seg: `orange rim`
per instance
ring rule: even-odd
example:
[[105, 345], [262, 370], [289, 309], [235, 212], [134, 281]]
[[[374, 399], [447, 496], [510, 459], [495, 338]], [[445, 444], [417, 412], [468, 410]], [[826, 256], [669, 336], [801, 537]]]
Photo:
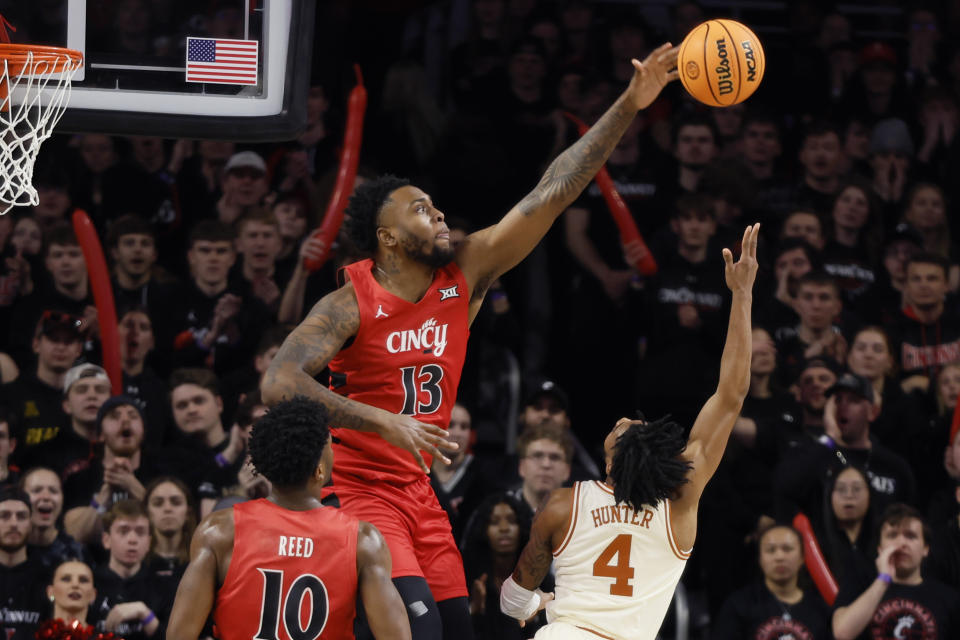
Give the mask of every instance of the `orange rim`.
[[52, 66], [46, 73], [58, 73], [68, 70], [76, 70], [83, 63], [83, 54], [76, 50], [60, 47], [37, 45], [9, 44], [0, 43], [0, 60], [7, 61], [9, 73], [15, 75], [22, 73], [24, 68], [32, 58], [32, 64], [44, 63]]

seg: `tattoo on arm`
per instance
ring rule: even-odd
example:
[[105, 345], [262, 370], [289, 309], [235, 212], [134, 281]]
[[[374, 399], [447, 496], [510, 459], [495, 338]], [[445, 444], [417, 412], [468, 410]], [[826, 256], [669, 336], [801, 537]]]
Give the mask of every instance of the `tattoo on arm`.
[[342, 347], [346, 340], [355, 334], [359, 326], [359, 312], [354, 297], [339, 290], [318, 303], [303, 322], [288, 336], [272, 361], [263, 381], [262, 387], [269, 390], [268, 397], [273, 402], [301, 395], [323, 403], [330, 412], [332, 423], [339, 427], [366, 431], [369, 416], [374, 409], [329, 390], [314, 379], [315, 375], [324, 369]]
[[529, 215], [541, 206], [554, 205], [565, 207], [579, 195], [602, 166], [636, 115], [636, 111], [630, 107], [624, 99], [620, 98], [608, 110], [585, 134], [552, 162], [538, 184], [517, 206], [524, 215]]
[[531, 531], [531, 536], [521, 555], [513, 574], [515, 581], [522, 586], [532, 589], [538, 587], [548, 572], [552, 561], [552, 542], [550, 536], [545, 534], [540, 527], [534, 526]]

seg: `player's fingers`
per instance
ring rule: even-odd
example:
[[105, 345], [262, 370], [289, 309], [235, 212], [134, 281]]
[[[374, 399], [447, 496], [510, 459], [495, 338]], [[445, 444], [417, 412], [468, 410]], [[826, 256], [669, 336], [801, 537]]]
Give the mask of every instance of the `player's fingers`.
[[637, 72], [641, 72], [643, 68], [643, 67], [642, 63], [638, 60], [634, 58], [635, 59], [631, 59], [631, 63]]
[[445, 439], [449, 436], [449, 432], [435, 425], [420, 422], [422, 423], [419, 423], [421, 430], [432, 436], [437, 436]]
[[[435, 445], [423, 439], [421, 449], [425, 450], [434, 457], [442, 460], [446, 464], [450, 464], [451, 460]], [[422, 462], [422, 458], [418, 451], [418, 456]]]
[[416, 461], [424, 473], [429, 474], [430, 470], [419, 451], [420, 450], [415, 450], [412, 452]]
[[667, 82], [674, 81], [672, 80], [677, 80], [679, 78], [679, 74], [678, 70], [674, 69], [674, 70], [668, 72], [666, 75]]
[[727, 267], [732, 267], [733, 263], [733, 258], [732, 253], [729, 249], [725, 248], [722, 251], [722, 255], [725, 263]]

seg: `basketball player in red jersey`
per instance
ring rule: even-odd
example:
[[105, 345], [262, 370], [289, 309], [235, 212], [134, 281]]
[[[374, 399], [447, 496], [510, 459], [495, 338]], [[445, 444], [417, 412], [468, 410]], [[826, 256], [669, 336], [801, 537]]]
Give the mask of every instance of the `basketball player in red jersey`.
[[[635, 72], [627, 89], [585, 135], [553, 161], [537, 186], [496, 224], [470, 235], [454, 251], [443, 214], [424, 191], [390, 175], [359, 185], [348, 206], [346, 231], [358, 248], [374, 257], [345, 267], [349, 283], [321, 299], [285, 341], [260, 384], [267, 404], [301, 394], [327, 405], [338, 439], [332, 492], [344, 510], [379, 527], [392, 551], [394, 580], [406, 606], [415, 640], [469, 640], [472, 634], [462, 562], [450, 532], [449, 523], [426, 479], [431, 455], [445, 458], [437, 447], [448, 444], [445, 436], [464, 360], [469, 328], [491, 283], [523, 259], [539, 243], [559, 214], [572, 203], [595, 175], [640, 109], [649, 106], [668, 82], [676, 78], [677, 50], [666, 43], [641, 62], [633, 60]], [[329, 365], [331, 389], [319, 385], [313, 377]]]
[[410, 640], [410, 629], [399, 594], [391, 581], [391, 555], [377, 527], [320, 503], [321, 489], [329, 477], [333, 462], [328, 412], [321, 404], [299, 397], [274, 406], [253, 428], [249, 446], [252, 465], [273, 484], [271, 496], [213, 512], [196, 528], [191, 545], [191, 559], [180, 582], [166, 634], [167, 640], [197, 640], [212, 610], [216, 637], [220, 640], [344, 640], [354, 639], [354, 621], [358, 593], [369, 615], [369, 627], [377, 640]]
[[[604, 441], [607, 481], [577, 482], [574, 487], [555, 490], [535, 519], [528, 542], [511, 577], [501, 587], [501, 611], [523, 622], [545, 606], [549, 623], [536, 632], [536, 640], [652, 640], [656, 637], [696, 537], [698, 503], [705, 486], [716, 470], [749, 387], [752, 337], [751, 322], [752, 291], [757, 269], [756, 253], [759, 224], [748, 226], [743, 235], [741, 257], [735, 264], [730, 249], [723, 249], [726, 282], [733, 295], [717, 390], [705, 403], [685, 440], [683, 427], [666, 419], [650, 422], [621, 418]], [[535, 591], [554, 562], [555, 597]]]

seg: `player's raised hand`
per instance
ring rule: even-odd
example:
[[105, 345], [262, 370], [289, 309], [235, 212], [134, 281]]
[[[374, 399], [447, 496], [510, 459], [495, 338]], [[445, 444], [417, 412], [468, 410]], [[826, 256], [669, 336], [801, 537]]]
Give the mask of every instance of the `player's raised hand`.
[[631, 60], [635, 70], [627, 91], [637, 109], [644, 109], [652, 103], [666, 84], [678, 78], [677, 65], [678, 47], [674, 47], [669, 43], [665, 43], [653, 51], [641, 62], [636, 59]]
[[725, 247], [722, 252], [725, 263], [725, 277], [727, 285], [733, 293], [751, 293], [758, 267], [756, 256], [760, 224], [756, 223], [747, 227], [744, 232], [741, 247], [741, 256], [734, 264], [732, 251]]
[[429, 473], [429, 468], [420, 451], [426, 451], [431, 455], [442, 460], [447, 464], [451, 462], [440, 449], [441, 446], [450, 452], [459, 449], [459, 444], [448, 439], [448, 432], [439, 427], [418, 421], [409, 416], [385, 412], [386, 418], [379, 426], [377, 432], [385, 440], [393, 445], [410, 452], [424, 473]]

